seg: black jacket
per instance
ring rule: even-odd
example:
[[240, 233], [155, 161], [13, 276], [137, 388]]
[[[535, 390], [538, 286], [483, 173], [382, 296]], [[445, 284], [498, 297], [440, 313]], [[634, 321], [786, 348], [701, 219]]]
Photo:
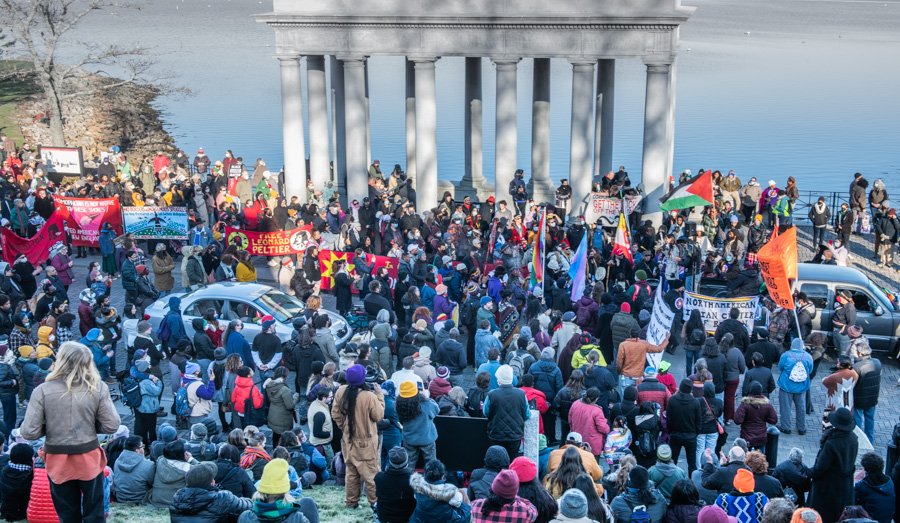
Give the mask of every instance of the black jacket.
[[700, 356], [707, 360], [707, 364], [708, 370], [712, 376], [715, 389], [717, 394], [723, 393], [725, 389], [725, 375], [726, 359], [724, 355], [717, 353], [716, 357]]
[[368, 293], [363, 301], [364, 308], [368, 316], [367, 321], [370, 322], [375, 321], [379, 311], [384, 310], [390, 311], [391, 319], [390, 318], [391, 323], [396, 322], [395, 317], [394, 308], [390, 301], [383, 296], [375, 293]]
[[709, 490], [716, 490], [720, 494], [731, 492], [734, 488], [733, 484], [735, 475], [739, 469], [750, 469], [741, 461], [731, 461], [724, 466], [718, 467], [713, 463], [705, 463], [702, 468], [701, 483], [702, 487]]
[[689, 436], [698, 434], [701, 423], [701, 403], [690, 393], [679, 392], [670, 397], [666, 411], [667, 428], [669, 433]]
[[459, 341], [452, 339], [448, 339], [442, 342], [435, 355], [435, 360], [447, 367], [451, 375], [459, 375], [463, 373], [467, 365], [466, 360], [466, 349]]
[[880, 360], [868, 357], [858, 361], [853, 367], [859, 376], [858, 380], [853, 390], [854, 406], [858, 409], [868, 409], [877, 406], [880, 392], [880, 386], [882, 370], [882, 364]]
[[9, 364], [0, 363], [0, 398], [6, 398], [17, 395], [19, 388], [17, 371]]
[[809, 468], [802, 463], [798, 464], [787, 460], [776, 466], [772, 473], [773, 477], [779, 480], [784, 488], [791, 487], [797, 495], [799, 504], [803, 505], [805, 501], [805, 497], [810, 487]]
[[762, 385], [765, 396], [767, 397], [776, 389], [776, 384], [771, 369], [764, 366], [754, 367], [746, 372], [743, 382], [742, 395], [747, 397], [750, 393], [750, 386], [754, 381], [758, 382]]
[[703, 398], [698, 398], [701, 408], [701, 422], [699, 430], [699, 434], [713, 434], [718, 432], [717, 420], [724, 413], [724, 401], [715, 397], [715, 388], [713, 383], [707, 382], [704, 385]]
[[235, 521], [243, 512], [253, 507], [250, 499], [238, 497], [226, 490], [221, 491], [212, 486], [205, 487], [186, 487], [177, 491], [169, 505], [171, 523], [193, 523], [208, 522], [213, 523]]
[[733, 280], [728, 283], [728, 290], [730, 295], [735, 297], [752, 296], [757, 296], [762, 282], [758, 271], [752, 267], [744, 270]]
[[493, 481], [501, 470], [509, 468], [510, 460], [507, 451], [502, 447], [497, 445], [493, 445], [486, 451], [484, 463], [485, 467], [474, 470], [471, 476], [467, 493], [470, 500], [483, 499], [488, 496]]
[[771, 367], [779, 362], [781, 355], [781, 350], [774, 344], [765, 339], [762, 339], [752, 344], [751, 344], [744, 354], [745, 356], [745, 365], [750, 368], [753, 353], [757, 352], [761, 354], [765, 360], [764, 364], [771, 369]]
[[378, 501], [376, 511], [379, 521], [387, 523], [408, 521], [415, 510], [416, 504], [415, 494], [410, 486], [410, 479], [414, 470], [409, 468], [399, 469], [389, 467], [383, 471], [376, 474], [374, 479]]
[[247, 474], [238, 464], [226, 459], [220, 459], [215, 462], [218, 470], [215, 480], [216, 485], [222, 490], [229, 491], [235, 495], [235, 496], [249, 498], [256, 492], [253, 482]]
[[7, 521], [25, 520], [27, 509], [29, 503], [33, 476], [33, 470], [22, 471], [10, 468], [7, 463], [0, 471], [0, 492], [2, 492], [2, 501], [0, 501], [0, 517]]
[[205, 359], [211, 361], [215, 359], [214, 351], [217, 348], [203, 328], [203, 324], [204, 320], [201, 318], [196, 318], [192, 320], [192, 326], [195, 332], [193, 338], [193, 344], [197, 359]]
[[[719, 324], [716, 330], [715, 335], [716, 343], [720, 342], [725, 333], [731, 333], [734, 338], [734, 346], [744, 352], [750, 345], [750, 341], [745, 324], [738, 320], [729, 318]], [[758, 295], [758, 286], [756, 292]]]
[[808, 505], [818, 511], [822, 518], [823, 523], [835, 523], [839, 518], [845, 506], [854, 504], [853, 476], [855, 469], [855, 462], [858, 451], [858, 440], [855, 433], [829, 428], [823, 436], [821, 446], [817, 455], [815, 465], [808, 470], [812, 483]]

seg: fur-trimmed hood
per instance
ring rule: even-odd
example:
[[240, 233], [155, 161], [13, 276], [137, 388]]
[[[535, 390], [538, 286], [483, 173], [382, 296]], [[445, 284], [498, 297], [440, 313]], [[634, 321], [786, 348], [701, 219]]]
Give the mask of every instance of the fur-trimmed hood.
[[745, 403], [752, 406], [757, 406], [766, 405], [770, 403], [769, 399], [764, 396], [759, 396], [753, 395], [755, 396], [747, 396], [741, 399], [741, 403]]
[[418, 493], [438, 501], [449, 502], [459, 491], [454, 485], [445, 483], [430, 483], [426, 481], [422, 475], [418, 473], [414, 473], [410, 478], [410, 485], [414, 492]]

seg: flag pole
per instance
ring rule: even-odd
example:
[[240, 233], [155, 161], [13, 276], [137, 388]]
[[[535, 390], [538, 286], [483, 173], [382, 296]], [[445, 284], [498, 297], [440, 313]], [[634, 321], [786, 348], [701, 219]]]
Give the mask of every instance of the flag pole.
[[541, 263], [542, 271], [541, 289], [544, 294], [544, 298], [546, 298], [546, 291], [545, 286], [546, 276], [546, 237], [545, 239], [546, 231], [546, 214], [547, 210], [545, 206], [542, 211], [542, 218], [539, 227], [540, 227], [537, 246], [536, 247], [540, 248]]

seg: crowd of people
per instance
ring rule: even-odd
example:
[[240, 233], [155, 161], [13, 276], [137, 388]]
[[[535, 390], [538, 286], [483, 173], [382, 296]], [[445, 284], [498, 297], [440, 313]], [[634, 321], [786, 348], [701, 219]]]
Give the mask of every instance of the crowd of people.
[[[872, 443], [882, 370], [857, 320], [852, 300], [843, 295], [833, 322], [836, 354], [827, 352], [825, 335], [811, 330], [815, 307], [799, 292], [798, 319], [766, 298], [755, 255], [776, 228], [790, 228], [799, 190], [791, 177], [783, 189], [712, 172], [717, 195], [692, 227], [690, 209], [670, 212], [659, 227], [632, 212], [631, 253], [615, 245], [615, 231], [569, 212], [571, 192], [563, 182], [553, 203], [532, 201], [520, 170], [509, 185], [509, 197], [480, 203], [446, 193], [434, 208], [416, 211], [414, 193], [400, 166], [383, 176], [377, 159], [370, 167], [369, 197], [343, 208], [333, 182], [302, 195], [284, 195], [281, 181], [258, 159], [253, 174], [230, 152], [214, 164], [200, 149], [193, 162], [181, 151], [131, 164], [125, 155], [106, 155], [93, 174], [73, 184], [53, 184], [39, 155], [25, 147], [4, 151], [3, 224], [28, 237], [40, 229], [51, 195], [119, 197], [123, 205], [177, 205], [189, 208], [190, 234], [183, 247], [160, 239], [144, 244], [104, 226], [84, 287], [75, 278], [67, 241], [54, 245], [44, 267], [22, 256], [0, 266], [0, 395], [9, 448], [0, 461], [0, 517], [38, 521], [52, 512], [62, 521], [100, 521], [110, 501], [167, 508], [173, 521], [319, 521], [318, 508], [307, 492], [330, 483], [344, 486], [346, 507], [370, 507], [378, 521], [619, 522], [825, 522], [893, 519], [900, 466], [888, 471], [877, 453], [865, 453], [857, 474], [857, 424]], [[307, 304], [287, 342], [277, 336], [273, 317], [251, 318], [261, 333], [245, 338], [242, 320], [224, 321], [213, 307], [186, 326], [177, 292], [226, 281], [257, 281], [257, 269], [249, 252], [223, 241], [223, 224], [265, 232], [313, 226], [305, 254], [270, 259], [283, 289]], [[736, 310], [712, 332], [697, 312], [681, 320], [684, 289], [697, 278], [724, 279], [730, 296], [762, 296], [771, 315], [767, 327], [748, 330]], [[851, 232], [868, 232], [864, 178], [856, 176], [848, 209], [838, 213], [834, 240], [826, 242], [831, 211], [821, 201], [809, 211], [821, 248], [814, 262], [845, 265]], [[482, 469], [456, 472], [438, 458], [437, 416], [480, 418], [489, 442]], [[355, 252], [354, 265], [334, 264], [334, 309], [367, 322], [347, 345], [336, 346], [321, 286], [319, 249]], [[781, 463], [769, 462], [772, 425], [782, 434], [822, 431], [819, 453], [808, 461], [798, 447]], [[656, 292], [676, 315], [668, 337], [657, 346], [646, 339]], [[594, 190], [608, 197], [634, 198], [637, 194], [624, 167], [601, 178]], [[878, 180], [868, 198], [876, 232], [897, 221]], [[573, 252], [587, 238], [585, 291], [573, 293]], [[817, 409], [809, 392], [821, 361], [834, 361], [833, 373], [821, 380], [828, 400]], [[538, 417], [538, 460], [524, 456], [523, 441], [531, 416]], [[167, 300], [168, 312], [155, 330], [142, 311], [157, 299]], [[134, 415], [132, 426], [123, 425], [109, 395], [111, 386]], [[397, 257], [398, 277], [375, 267], [369, 255]], [[879, 239], [878, 253], [891, 259], [899, 227]], [[77, 316], [69, 311], [69, 288], [80, 289]], [[114, 291], [126, 296], [121, 313], [110, 305]], [[822, 425], [806, 425], [812, 413], [822, 414]], [[172, 276], [181, 256], [180, 287]], [[648, 355], [661, 355], [659, 366], [648, 365]], [[530, 272], [541, 269], [543, 280], [534, 284]], [[672, 368], [676, 357], [685, 361], [684, 372]], [[94, 254], [80, 246], [75, 257]], [[778, 409], [769, 401], [777, 389]]]

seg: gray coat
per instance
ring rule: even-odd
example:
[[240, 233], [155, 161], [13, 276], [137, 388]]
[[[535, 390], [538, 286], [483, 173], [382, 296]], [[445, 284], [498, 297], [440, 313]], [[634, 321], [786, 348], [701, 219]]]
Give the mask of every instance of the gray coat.
[[318, 329], [316, 334], [315, 343], [319, 346], [326, 358], [326, 363], [330, 361], [339, 367], [339, 356], [334, 341], [334, 337], [330, 330], [326, 329]]
[[115, 462], [112, 480], [112, 490], [117, 500], [122, 503], [143, 503], [149, 498], [154, 481], [156, 464], [135, 451], [123, 450]]
[[653, 499], [652, 503], [644, 503], [637, 498], [637, 494], [626, 492], [615, 497], [610, 504], [616, 523], [630, 523], [634, 507], [640, 505], [644, 505], [652, 523], [661, 523], [664, 521], [667, 508], [667, 504], [662, 494], [656, 489], [652, 487], [651, 492]]

